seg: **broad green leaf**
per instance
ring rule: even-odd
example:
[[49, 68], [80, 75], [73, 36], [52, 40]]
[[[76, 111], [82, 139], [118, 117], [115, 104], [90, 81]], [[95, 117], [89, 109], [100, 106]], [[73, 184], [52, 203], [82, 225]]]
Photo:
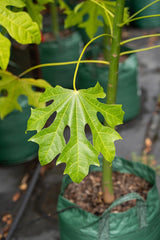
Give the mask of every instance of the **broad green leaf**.
[[11, 44], [9, 40], [4, 36], [0, 33], [0, 67], [4, 70], [6, 69], [9, 61], [10, 55], [10, 48]]
[[39, 44], [41, 39], [39, 27], [37, 23], [32, 21], [32, 20], [28, 13], [21, 11], [16, 12], [12, 11], [12, 7], [20, 8], [20, 9], [25, 7], [24, 1], [20, 0], [1, 0], [0, 3], [0, 25], [1, 25], [7, 30], [11, 37], [17, 41], [22, 44], [26, 44], [35, 43]]
[[29, 78], [23, 78], [21, 79], [17, 77], [6, 71], [1, 71], [0, 69], [0, 94], [1, 92], [0, 99], [0, 116], [2, 120], [4, 117], [15, 109], [22, 111], [20, 110], [22, 110], [17, 100], [20, 95], [26, 95], [28, 98], [28, 104], [34, 107], [40, 107], [44, 106], [44, 103], [39, 103], [39, 98], [41, 94], [41, 92], [36, 92], [33, 90], [33, 86], [43, 88], [50, 86], [46, 81], [39, 79], [41, 80], [36, 80]]
[[45, 9], [45, 4], [50, 3], [54, 2], [52, 1], [54, 0], [37, 0], [36, 3], [32, 0], [22, 0], [24, 1], [26, 5], [27, 11], [31, 17], [34, 22], [38, 22], [37, 23], [41, 29], [42, 27], [42, 16], [41, 11]]
[[[77, 5], [74, 9], [75, 10], [71, 10], [64, 1], [65, 0], [59, 0], [59, 2], [61, 6], [61, 8], [65, 9], [65, 13], [67, 14], [67, 17], [65, 21], [65, 26], [66, 28], [77, 25], [78, 27], [83, 28], [87, 31], [86, 32], [90, 38], [94, 37], [99, 27], [103, 27], [104, 25], [105, 24], [111, 28], [112, 25], [113, 27], [113, 21], [114, 19], [116, 2], [114, 1], [107, 1], [101, 0], [97, 1], [97, 4], [91, 0], [87, 0]], [[125, 9], [124, 18], [126, 19], [128, 16], [127, 9]], [[107, 12], [109, 11], [110, 13]]]
[[[60, 154], [56, 164], [62, 163], [66, 163], [65, 174], [69, 174], [74, 182], [80, 182], [88, 173], [90, 165], [99, 165], [98, 156], [101, 152], [107, 161], [112, 162], [115, 155], [115, 150], [114, 141], [122, 138], [118, 134], [114, 129], [115, 126], [122, 123], [123, 113], [120, 105], [110, 105], [104, 104], [98, 101], [97, 98], [104, 98], [105, 94], [102, 87], [97, 83], [95, 87], [85, 90], [73, 91], [75, 90], [64, 89], [58, 85], [54, 88], [47, 88], [45, 92], [41, 95], [40, 100], [42, 102], [47, 102], [53, 100], [51, 104], [45, 108], [32, 109], [31, 116], [28, 122], [28, 126], [27, 130], [37, 130], [37, 134], [33, 136], [30, 140], [40, 144], [39, 155], [39, 159], [42, 165], [44, 165], [50, 162], [59, 154]], [[84, 129], [88, 123], [92, 131], [93, 145], [87, 140]], [[66, 144], [63, 133], [66, 126], [70, 127], [70, 138], [68, 143]], [[46, 122], [50, 117], [56, 111], [56, 117], [52, 124], [48, 128], [44, 128]], [[98, 119], [97, 114], [99, 111], [104, 117], [108, 125], [106, 126], [102, 125]]]
[[[70, 12], [67, 8], [67, 11], [65, 13], [68, 15], [65, 21], [65, 26], [66, 28], [77, 25], [77, 26], [81, 28], [85, 28], [86, 32], [90, 38], [94, 37], [95, 33], [96, 34], [98, 27], [102, 27], [103, 25], [103, 23], [101, 19], [98, 19], [98, 16], [102, 14], [103, 15], [104, 15], [104, 11], [100, 7], [93, 3], [89, 0], [86, 0], [75, 7], [74, 10], [70, 10]], [[86, 16], [87, 20], [84, 20], [84, 16]]]

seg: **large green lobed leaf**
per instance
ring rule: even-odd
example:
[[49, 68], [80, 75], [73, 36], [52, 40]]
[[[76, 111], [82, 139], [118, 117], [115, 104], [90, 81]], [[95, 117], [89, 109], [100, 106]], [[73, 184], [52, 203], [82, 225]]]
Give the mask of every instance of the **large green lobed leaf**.
[[0, 33], [0, 67], [4, 70], [6, 69], [9, 61], [10, 55], [10, 50], [11, 42], [5, 37]]
[[[36, 43], [39, 44], [41, 39], [40, 37], [40, 33], [39, 28], [37, 23], [32, 21], [32, 20], [28, 13], [21, 11], [16, 12], [12, 11], [13, 6], [14, 7], [19, 8], [24, 8], [25, 6], [24, 2], [21, 0], [1, 0], [0, 3], [0, 23], [8, 32], [10, 36], [17, 41], [22, 44]], [[7, 7], [12, 7], [11, 9]]]
[[0, 70], [0, 118], [3, 119], [4, 117], [15, 109], [22, 111], [20, 104], [18, 102], [18, 98], [20, 95], [24, 95], [28, 97], [28, 104], [34, 107], [41, 107], [45, 106], [45, 104], [39, 102], [39, 98], [41, 94], [41, 92], [34, 92], [33, 87], [45, 88], [49, 86], [50, 86], [46, 81], [42, 80], [41, 79], [37, 80], [30, 78], [23, 78], [21, 79], [16, 76], [15, 76], [10, 73], [9, 72]]
[[[0, 3], [0, 24], [1, 26], [13, 39], [22, 44], [27, 44], [34, 43], [39, 44], [41, 40], [40, 29], [38, 25], [30, 16], [27, 12], [23, 11], [24, 7], [26, 7], [25, 2], [22, 0], [1, 0]], [[0, 67], [4, 70], [6, 70], [9, 61], [10, 53], [10, 45], [11, 45], [10, 41], [6, 36], [0, 35]]]
[[[102, 87], [97, 83], [95, 87], [85, 90], [73, 91], [75, 90], [64, 89], [58, 85], [54, 88], [47, 88], [45, 92], [41, 95], [40, 100], [42, 102], [47, 102], [53, 100], [53, 103], [44, 108], [32, 109], [31, 116], [28, 122], [28, 126], [27, 130], [37, 130], [37, 134], [33, 136], [30, 140], [38, 143], [40, 147], [39, 152], [39, 159], [42, 165], [50, 163], [59, 153], [60, 155], [57, 161], [57, 164], [66, 163], [65, 174], [69, 174], [73, 181], [79, 183], [88, 173], [90, 165], [99, 165], [98, 157], [99, 153], [102, 153], [106, 160], [110, 162], [114, 159], [115, 151], [114, 141], [122, 138], [120, 136], [114, 129], [114, 127], [122, 123], [123, 115], [122, 109], [120, 105], [110, 105], [104, 104], [98, 101], [97, 98], [104, 98], [105, 94]], [[85, 127], [87, 123], [90, 127], [92, 132], [93, 142], [93, 146], [87, 139], [85, 133]], [[66, 126], [70, 127], [70, 138], [67, 144], [66, 144], [63, 133]], [[56, 111], [56, 117], [52, 124], [48, 128], [44, 128], [46, 122], [50, 117]], [[107, 123], [106, 127], [98, 120], [97, 113], [100, 112], [104, 117]]]
[[[115, 12], [116, 1], [111, 1], [101, 0], [97, 1], [97, 4], [90, 0], [87, 0], [79, 4], [72, 10], [68, 7], [64, 0], [59, 0], [59, 1], [61, 8], [65, 9], [65, 13], [67, 14], [67, 17], [65, 21], [65, 27], [67, 28], [72, 26], [76, 26], [76, 25], [81, 28], [84, 28], [87, 34], [90, 38], [94, 37], [99, 27], [103, 27], [105, 23], [109, 28], [113, 27], [113, 23]], [[128, 13], [127, 8], [125, 8], [124, 15], [124, 20], [128, 17]]]

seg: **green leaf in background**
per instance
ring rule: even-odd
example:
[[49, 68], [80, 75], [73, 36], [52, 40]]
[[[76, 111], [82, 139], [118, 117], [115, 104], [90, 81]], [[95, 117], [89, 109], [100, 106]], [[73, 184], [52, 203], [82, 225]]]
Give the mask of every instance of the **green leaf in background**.
[[39, 27], [37, 23], [32, 21], [32, 20], [28, 13], [27, 13], [23, 11], [15, 11], [17, 12], [12, 11], [12, 8], [16, 7], [17, 8], [24, 8], [25, 6], [24, 2], [21, 0], [1, 0], [0, 3], [0, 25], [2, 25], [8, 32], [10, 36], [18, 42], [22, 44], [26, 44], [35, 43], [39, 44], [41, 39]]
[[[63, 10], [64, 8], [66, 15], [67, 13], [67, 17], [65, 21], [65, 27], [67, 28], [72, 26], [76, 26], [76, 25], [81, 28], [84, 28], [87, 34], [90, 38], [94, 37], [99, 27], [103, 27], [104, 23], [111, 28], [112, 25], [113, 27], [113, 21], [114, 19], [116, 2], [114, 1], [107, 1], [101, 0], [97, 1], [87, 0], [79, 4], [72, 11], [67, 4], [63, 1], [65, 0], [59, 0], [60, 5]], [[124, 19], [128, 18], [128, 11], [129, 10], [125, 9]]]
[[41, 29], [42, 27], [42, 16], [41, 11], [45, 9], [45, 7], [46, 9], [45, 4], [54, 2], [54, 0], [37, 0], [35, 4], [35, 1], [31, 0], [22, 0], [24, 1], [26, 5], [27, 11], [31, 17], [34, 22], [38, 22], [37, 23]]
[[[99, 165], [98, 157], [99, 153], [102, 153], [106, 160], [110, 162], [114, 159], [115, 151], [114, 141], [122, 138], [120, 136], [114, 129], [115, 126], [122, 123], [123, 115], [122, 109], [120, 105], [107, 105], [98, 101], [97, 98], [104, 98], [105, 94], [102, 87], [97, 83], [95, 87], [84, 90], [74, 91], [57, 86], [54, 88], [47, 88], [45, 92], [41, 95], [40, 100], [42, 102], [47, 102], [53, 100], [53, 103], [44, 108], [32, 109], [31, 117], [28, 122], [28, 131], [37, 130], [37, 134], [33, 136], [30, 140], [40, 144], [39, 155], [39, 159], [42, 165], [50, 163], [59, 153], [60, 155], [57, 161], [57, 164], [66, 163], [66, 168], [64, 173], [70, 175], [73, 181], [79, 183], [88, 173], [90, 165]], [[88, 123], [92, 131], [93, 145], [87, 140], [84, 129]], [[70, 127], [70, 138], [68, 143], [66, 144], [63, 133], [66, 126]], [[56, 117], [52, 124], [47, 128], [43, 128], [46, 122], [50, 117], [56, 111]], [[98, 119], [97, 114], [99, 111], [104, 117], [108, 125], [106, 126], [102, 125]]]
[[11, 42], [5, 37], [0, 33], [0, 67], [4, 70], [6, 69], [9, 61], [10, 55], [10, 50]]
[[[38, 24], [30, 17], [28, 13], [22, 10], [26, 6], [24, 2], [24, 0], [1, 0], [0, 3], [0, 22], [1, 28], [2, 30], [3, 28], [6, 33], [8, 32], [11, 37], [18, 42], [22, 44], [26, 44], [35, 43], [39, 44], [41, 40], [40, 31]], [[9, 61], [10, 51], [10, 46], [11, 44], [8, 38], [4, 36], [3, 37], [1, 32], [0, 39], [0, 67], [4, 70], [6, 70]], [[42, 0], [43, 3], [46, 0]]]
[[1, 71], [0, 69], [0, 116], [2, 120], [4, 117], [15, 109], [22, 111], [20, 110], [22, 110], [17, 100], [20, 95], [24, 95], [28, 97], [28, 104], [34, 107], [40, 107], [44, 106], [44, 103], [39, 103], [39, 98], [42, 93], [40, 92], [36, 92], [33, 90], [33, 86], [43, 88], [50, 86], [46, 81], [39, 79], [41, 80], [36, 80], [29, 78], [23, 78], [21, 79], [17, 77], [6, 71]]
[[[104, 10], [100, 8], [100, 7], [93, 3], [89, 0], [86, 0], [75, 7], [74, 10], [69, 11], [68, 9], [65, 13], [68, 15], [65, 21], [65, 27], [68, 28], [76, 25], [81, 28], [85, 28], [85, 30], [87, 34], [90, 38], [93, 38], [97, 31], [98, 27], [102, 27], [103, 25], [102, 21], [99, 19], [98, 18], [99, 15], [105, 15]], [[87, 16], [87, 20], [84, 21], [84, 16]], [[61, 0], [60, 2], [62, 2]]]

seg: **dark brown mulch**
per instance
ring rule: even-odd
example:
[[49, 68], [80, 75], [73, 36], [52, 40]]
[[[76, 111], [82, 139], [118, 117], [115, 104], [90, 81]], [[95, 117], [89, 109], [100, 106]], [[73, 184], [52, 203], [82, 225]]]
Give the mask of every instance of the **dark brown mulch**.
[[[87, 176], [80, 184], [73, 183], [69, 184], [66, 190], [65, 189], [64, 197], [68, 199], [79, 206], [83, 209], [91, 213], [99, 216], [100, 215], [110, 206], [109, 204], [105, 204], [102, 198], [102, 186], [101, 182], [102, 174], [101, 172], [93, 172]], [[150, 189], [153, 186], [145, 180], [139, 177], [132, 174], [126, 173], [114, 172], [113, 175], [113, 183], [114, 187], [115, 199], [117, 199], [129, 193], [134, 192], [138, 193], [145, 199], [147, 198], [147, 194]], [[132, 207], [136, 206], [136, 200], [132, 200], [122, 204], [116, 207], [111, 211], [114, 212], [122, 212], [126, 211]]]

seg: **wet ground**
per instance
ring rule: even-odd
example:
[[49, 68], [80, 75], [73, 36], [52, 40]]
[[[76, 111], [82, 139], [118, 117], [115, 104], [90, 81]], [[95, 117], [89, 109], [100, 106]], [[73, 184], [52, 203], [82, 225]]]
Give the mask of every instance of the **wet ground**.
[[[142, 155], [143, 150], [146, 148], [145, 141], [149, 133], [153, 136], [152, 145], [150, 144], [149, 156], [153, 154], [153, 159], [160, 165], [160, 136], [159, 115], [158, 113], [156, 121], [154, 112], [155, 112], [159, 94], [160, 92], [160, 49], [154, 49], [149, 51], [140, 53], [137, 54], [139, 62], [139, 83], [141, 91], [141, 109], [139, 115], [134, 119], [118, 127], [119, 132], [123, 138], [123, 141], [116, 142], [117, 151], [117, 155], [132, 161], [133, 156], [137, 158]], [[56, 212], [57, 199], [60, 188], [62, 176], [63, 166], [56, 166], [50, 168], [44, 173], [44, 168], [39, 176], [32, 193], [26, 208], [11, 238], [6, 239], [19, 240], [59, 240], [58, 220]], [[8, 232], [9, 228], [10, 222], [5, 222], [3, 216], [9, 213], [9, 217], [13, 216], [13, 224], [18, 212], [24, 202], [27, 190], [19, 190], [19, 188], [25, 175], [29, 173], [31, 177], [34, 175], [34, 170], [38, 165], [38, 161], [36, 160], [31, 161], [31, 162], [16, 166], [0, 167], [0, 237], [4, 232]], [[150, 42], [146, 39], [137, 41], [128, 46], [139, 48], [153, 44], [160, 44], [160, 38], [152, 38], [152, 42]], [[126, 37], [128, 37], [145, 34], [147, 30], [142, 30], [133, 28], [125, 31]], [[160, 29], [155, 29], [153, 30], [148, 30], [147, 33], [160, 32]], [[157, 175], [157, 184], [160, 192], [160, 180]], [[28, 188], [30, 187], [30, 181], [26, 181]], [[37, 167], [37, 174], [41, 170]]]

